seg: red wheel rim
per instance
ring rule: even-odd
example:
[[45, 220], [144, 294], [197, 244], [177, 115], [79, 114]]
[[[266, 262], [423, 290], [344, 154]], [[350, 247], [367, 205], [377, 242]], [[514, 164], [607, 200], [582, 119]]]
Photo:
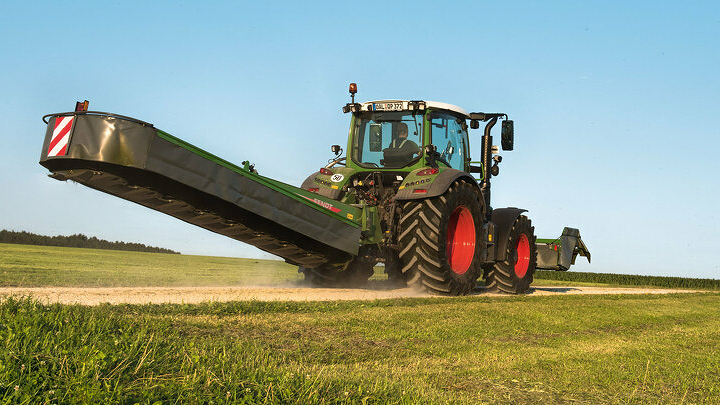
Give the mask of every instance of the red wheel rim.
[[529, 266], [530, 260], [530, 246], [528, 238], [525, 234], [521, 234], [517, 246], [517, 261], [514, 268], [515, 273], [517, 277], [522, 278], [526, 275]]
[[470, 211], [466, 206], [458, 206], [452, 213], [447, 227], [446, 248], [446, 254], [451, 270], [458, 274], [463, 274], [467, 272], [472, 262], [475, 252], [476, 236], [474, 220]]

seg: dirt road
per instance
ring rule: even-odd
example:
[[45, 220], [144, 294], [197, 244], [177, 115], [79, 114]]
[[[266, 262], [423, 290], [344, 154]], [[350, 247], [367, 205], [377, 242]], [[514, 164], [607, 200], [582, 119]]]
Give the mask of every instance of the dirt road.
[[[419, 293], [409, 288], [397, 289], [337, 289], [298, 287], [262, 287], [240, 286], [236, 287], [104, 287], [91, 288], [73, 287], [0, 287], [0, 298], [11, 296], [32, 296], [45, 303], [77, 303], [87, 305], [97, 305], [103, 303], [119, 304], [124, 303], [135, 304], [158, 303], [197, 303], [209, 301], [219, 302], [245, 300], [276, 301], [320, 301], [389, 299], [411, 297], [433, 297], [423, 293]], [[533, 287], [528, 295], [613, 294], [659, 294], [696, 292], [691, 290], [664, 289], [584, 287], [554, 287]], [[508, 296], [480, 290], [473, 295], [503, 298]], [[434, 297], [441, 299], [448, 297]]]

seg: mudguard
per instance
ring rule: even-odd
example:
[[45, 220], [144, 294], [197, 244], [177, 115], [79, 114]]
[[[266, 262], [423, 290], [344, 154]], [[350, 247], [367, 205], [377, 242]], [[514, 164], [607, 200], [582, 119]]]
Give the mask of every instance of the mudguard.
[[301, 188], [308, 191], [312, 188], [318, 188], [317, 194], [336, 200], [339, 200], [342, 190], [340, 189], [332, 189], [325, 185], [316, 181], [322, 181], [319, 177], [319, 172], [315, 172], [306, 178], [304, 182], [302, 183]]
[[506, 248], [510, 232], [515, 221], [523, 212], [527, 212], [527, 210], [514, 207], [504, 208], [494, 209], [491, 214], [491, 221], [494, 225], [495, 229], [495, 239], [494, 248], [491, 248], [491, 252], [488, 256], [488, 260], [493, 261], [501, 261], [506, 259]]
[[[469, 173], [455, 169], [450, 168], [446, 168], [438, 174], [429, 186], [404, 187], [398, 191], [395, 197], [396, 201], [422, 199], [442, 195], [450, 186], [454, 182], [461, 179], [470, 183], [471, 184], [477, 184], [477, 182]], [[423, 188], [427, 189], [427, 193], [417, 193], [413, 191], [418, 188]], [[408, 176], [405, 181], [409, 180], [412, 176]]]

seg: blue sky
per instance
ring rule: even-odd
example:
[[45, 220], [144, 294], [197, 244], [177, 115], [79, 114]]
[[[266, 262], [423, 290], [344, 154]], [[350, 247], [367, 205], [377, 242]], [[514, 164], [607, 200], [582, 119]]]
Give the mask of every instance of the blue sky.
[[[557, 236], [564, 225], [579, 227], [593, 254], [593, 264], [580, 264], [573, 269], [585, 271], [720, 278], [718, 200], [720, 135], [715, 123], [720, 113], [720, 6], [715, 2], [528, 2], [183, 2], [5, 2], [0, 2], [0, 136], [5, 154], [0, 161], [0, 227], [46, 234], [84, 233], [107, 239], [141, 242], [196, 254], [271, 258], [254, 248], [83, 186], [51, 180], [38, 162], [45, 128], [39, 117], [47, 113], [71, 110], [77, 100], [89, 99], [91, 109], [134, 116], [235, 163], [249, 158], [262, 174], [296, 185], [331, 158], [330, 144], [347, 142], [348, 117], [339, 111], [348, 100], [347, 83], [358, 82], [360, 101], [388, 98], [438, 100], [458, 105], [470, 111], [503, 111], [515, 121], [516, 148], [505, 153], [500, 175], [493, 184], [493, 205], [526, 207], [539, 236]], [[476, 132], [472, 152], [477, 157], [480, 133]]]

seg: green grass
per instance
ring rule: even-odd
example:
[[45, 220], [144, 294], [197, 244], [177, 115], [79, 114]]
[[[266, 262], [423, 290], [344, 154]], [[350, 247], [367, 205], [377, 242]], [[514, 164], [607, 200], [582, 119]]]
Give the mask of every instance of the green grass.
[[217, 403], [609, 403], [720, 403], [720, 344], [716, 335], [720, 328], [719, 293], [654, 296], [568, 296], [491, 298], [482, 297], [322, 303], [242, 302], [189, 305], [101, 306], [97, 307], [42, 305], [30, 300], [6, 300], [0, 303], [0, 401], [7, 403], [77, 402], [94, 403], [212, 402]]
[[[0, 403], [279, 403], [720, 403], [720, 295], [716, 291], [701, 294], [581, 296], [468, 297], [445, 299], [406, 299], [353, 302], [238, 302], [191, 305], [125, 305], [113, 306], [43, 305], [31, 299], [4, 299], [0, 304]], [[295, 268], [282, 262], [239, 259], [0, 244], [0, 286], [134, 286], [274, 284], [299, 281]], [[587, 281], [550, 281], [546, 283], [587, 283]]]
[[[5, 244], [0, 243], [0, 286], [32, 287], [37, 286], [79, 286], [102, 287], [133, 286], [217, 286], [298, 284], [304, 277], [296, 272], [298, 268], [278, 260], [269, 260], [132, 252], [91, 249]], [[536, 271], [534, 286], [628, 286], [720, 290], [720, 280], [572, 272]], [[378, 267], [372, 280], [379, 281], [386, 279], [382, 267]]]
[[249, 284], [277, 284], [300, 281], [303, 277], [297, 274], [297, 268], [281, 261], [152, 253], [76, 248], [39, 246], [10, 244], [0, 244], [0, 286], [76, 286], [105, 287], [128, 286], [225, 286]]

